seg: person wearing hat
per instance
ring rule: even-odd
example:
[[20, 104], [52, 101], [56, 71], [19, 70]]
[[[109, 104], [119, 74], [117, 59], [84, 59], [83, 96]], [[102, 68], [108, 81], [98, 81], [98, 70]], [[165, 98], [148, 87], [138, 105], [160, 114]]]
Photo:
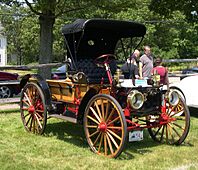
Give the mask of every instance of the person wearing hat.
[[162, 65], [162, 59], [159, 57], [158, 56], [155, 60], [155, 66], [152, 70], [152, 74], [156, 73], [160, 75], [160, 84], [164, 84], [162, 85], [167, 84], [168, 84], [168, 70], [163, 66]]

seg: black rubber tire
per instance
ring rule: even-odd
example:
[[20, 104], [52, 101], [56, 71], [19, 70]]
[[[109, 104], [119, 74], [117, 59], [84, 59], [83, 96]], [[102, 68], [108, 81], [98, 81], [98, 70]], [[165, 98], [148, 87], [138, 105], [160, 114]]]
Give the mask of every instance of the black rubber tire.
[[0, 86], [0, 98], [8, 98], [13, 97], [13, 93], [11, 87], [4, 85], [5, 86]]

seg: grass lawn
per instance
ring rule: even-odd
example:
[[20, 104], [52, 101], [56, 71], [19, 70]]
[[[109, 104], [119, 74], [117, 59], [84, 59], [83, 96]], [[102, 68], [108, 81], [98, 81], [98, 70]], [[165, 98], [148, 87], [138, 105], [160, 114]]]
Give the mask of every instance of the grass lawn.
[[136, 170], [174, 170], [187, 169], [194, 170], [198, 169], [198, 110], [191, 110], [192, 117], [191, 118], [191, 126], [189, 134], [183, 145], [179, 146], [172, 146], [159, 144], [153, 141], [148, 135], [147, 131], [144, 132], [144, 140], [139, 142], [128, 143], [125, 151], [116, 159], [111, 159], [99, 156], [91, 152], [85, 139], [82, 126], [73, 124], [56, 119], [49, 119], [45, 133], [41, 136], [28, 133], [25, 131], [21, 121], [19, 112], [11, 113], [0, 113], [0, 169], [2, 170], [6, 169], [10, 170], [43, 169], [62, 169], [71, 170], [81, 169], [106, 170], [113, 169], [118, 170], [123, 169]]

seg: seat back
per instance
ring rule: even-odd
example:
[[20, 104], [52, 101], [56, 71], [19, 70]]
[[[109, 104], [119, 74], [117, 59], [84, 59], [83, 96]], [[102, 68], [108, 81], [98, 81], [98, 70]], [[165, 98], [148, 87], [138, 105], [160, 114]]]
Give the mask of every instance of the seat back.
[[[96, 63], [95, 65], [94, 60], [89, 59], [89, 60], [87, 59], [83, 59], [85, 60], [79, 60], [76, 64], [78, 72], [83, 72], [87, 77], [87, 79], [88, 83], [93, 84], [100, 84], [103, 79], [103, 83], [109, 83], [109, 79], [108, 78], [107, 73], [104, 67], [99, 67]], [[116, 67], [116, 62], [112, 62], [111, 64], [110, 62], [110, 68], [112, 75], [115, 73], [117, 66]]]

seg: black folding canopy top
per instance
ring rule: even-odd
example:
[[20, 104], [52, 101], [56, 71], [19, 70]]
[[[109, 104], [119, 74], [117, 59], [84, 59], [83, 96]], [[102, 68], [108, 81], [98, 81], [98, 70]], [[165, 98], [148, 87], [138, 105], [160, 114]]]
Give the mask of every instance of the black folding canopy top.
[[103, 54], [110, 54], [108, 53], [114, 54], [115, 48], [117, 43], [121, 38], [136, 37], [144, 37], [144, 36], [146, 32], [146, 27], [142, 24], [136, 22], [128, 21], [115, 20], [99, 19], [89, 19], [87, 20], [83, 19], [79, 19], [70, 24], [65, 25], [62, 29], [62, 33], [64, 34], [66, 40], [68, 52], [68, 55], [72, 57], [74, 60], [95, 58]]

